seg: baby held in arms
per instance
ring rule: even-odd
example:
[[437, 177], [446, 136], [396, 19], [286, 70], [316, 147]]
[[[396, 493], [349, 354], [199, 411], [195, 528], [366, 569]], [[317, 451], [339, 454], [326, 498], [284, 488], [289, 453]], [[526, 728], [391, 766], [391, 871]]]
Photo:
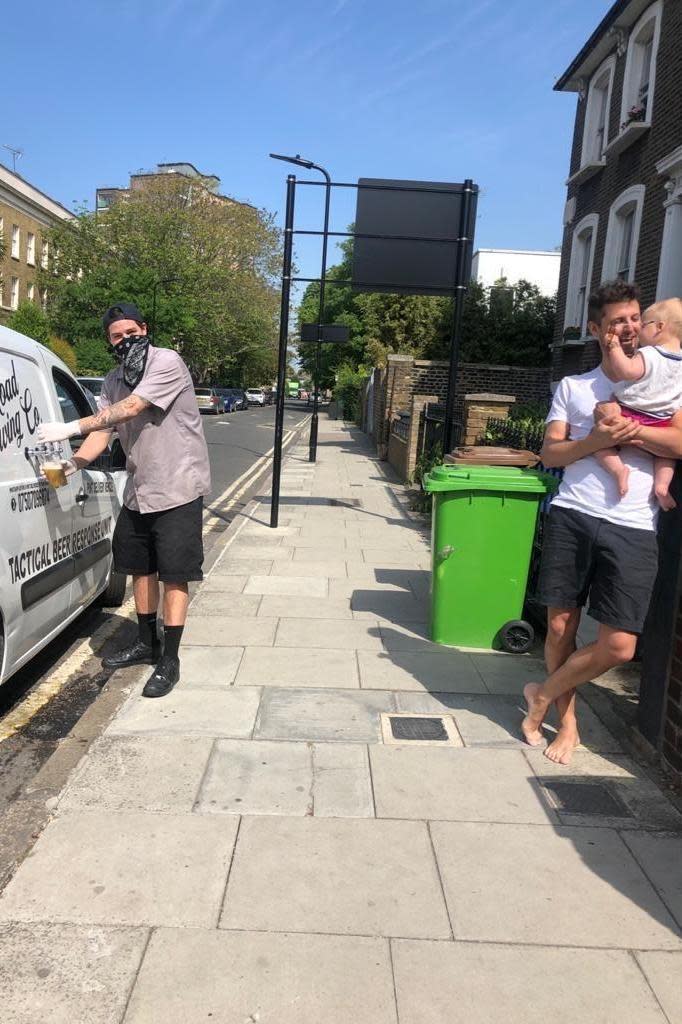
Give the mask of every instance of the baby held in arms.
[[[649, 427], [667, 427], [673, 415], [682, 408], [682, 300], [671, 299], [654, 304], [643, 313], [639, 339], [639, 350], [630, 358], [622, 348], [615, 323], [607, 336], [602, 367], [608, 378], [614, 382], [614, 401], [597, 403], [594, 414], [596, 423], [615, 415], [621, 415]], [[663, 510], [673, 509], [676, 504], [670, 493], [675, 464], [673, 459], [654, 457], [654, 490], [657, 501]], [[616, 479], [621, 497], [627, 494], [629, 471], [616, 448], [607, 448], [596, 453], [596, 457], [605, 469]]]

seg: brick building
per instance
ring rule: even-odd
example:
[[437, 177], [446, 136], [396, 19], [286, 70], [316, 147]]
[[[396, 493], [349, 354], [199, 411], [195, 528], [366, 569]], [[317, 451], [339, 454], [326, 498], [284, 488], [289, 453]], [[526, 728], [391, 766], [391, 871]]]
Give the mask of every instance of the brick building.
[[4, 259], [0, 260], [0, 323], [5, 321], [21, 302], [30, 301], [39, 302], [44, 301], [44, 296], [39, 295], [37, 280], [38, 268], [47, 266], [48, 252], [48, 242], [44, 235], [46, 230], [58, 220], [74, 219], [74, 215], [54, 199], [48, 196], [15, 172], [0, 164], [0, 232], [5, 250]]
[[682, 52], [678, 44], [682, 33], [682, 4], [677, 0], [617, 0], [555, 85], [556, 90], [578, 94], [564, 221], [564, 233], [558, 295], [557, 331], [554, 344], [553, 379], [597, 365], [598, 349], [587, 333], [587, 295], [601, 281], [618, 277], [639, 282], [645, 304], [682, 293]]
[[[567, 193], [552, 370], [553, 381], [599, 364], [599, 347], [587, 334], [587, 295], [602, 281], [618, 277], [640, 283], [644, 306], [658, 299], [682, 295], [682, 63], [682, 3], [678, 0], [617, 0], [558, 81], [555, 90], [578, 93]], [[662, 517], [659, 528], [659, 573], [644, 636], [638, 722], [640, 733], [682, 783], [682, 606], [680, 596], [680, 570], [682, 550], [682, 507]], [[682, 488], [676, 496], [682, 504]]]
[[[96, 210], [100, 212], [105, 211], [115, 202], [128, 196], [133, 192], [143, 190], [156, 182], [165, 180], [170, 176], [186, 184], [186, 194], [188, 204], [192, 203], [192, 195], [200, 194], [208, 197], [214, 202], [224, 204], [233, 204], [237, 201], [218, 192], [221, 182], [218, 176], [211, 174], [203, 174], [190, 162], [177, 162], [175, 163], [159, 163], [153, 170], [141, 170], [130, 174], [128, 187], [104, 186], [96, 189]], [[242, 207], [249, 204], [237, 203]]]

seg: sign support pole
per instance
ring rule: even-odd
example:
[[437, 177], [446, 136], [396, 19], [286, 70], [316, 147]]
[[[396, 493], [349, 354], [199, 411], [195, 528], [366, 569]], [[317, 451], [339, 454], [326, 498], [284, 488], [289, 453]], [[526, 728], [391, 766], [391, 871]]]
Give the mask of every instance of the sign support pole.
[[472, 199], [475, 190], [472, 179], [465, 179], [461, 206], [457, 255], [455, 272], [453, 314], [450, 348], [448, 382], [443, 437], [443, 455], [448, 454], [453, 446], [455, 426], [454, 420], [455, 400], [461, 342], [461, 328], [464, 300], [468, 285], [465, 277], [467, 270], [471, 239], [468, 234], [470, 227]]
[[270, 527], [277, 528], [278, 522], [282, 453], [286, 366], [289, 326], [289, 313], [291, 281], [296, 175], [287, 175], [287, 181], [281, 301], [279, 340], [277, 398], [275, 424]]

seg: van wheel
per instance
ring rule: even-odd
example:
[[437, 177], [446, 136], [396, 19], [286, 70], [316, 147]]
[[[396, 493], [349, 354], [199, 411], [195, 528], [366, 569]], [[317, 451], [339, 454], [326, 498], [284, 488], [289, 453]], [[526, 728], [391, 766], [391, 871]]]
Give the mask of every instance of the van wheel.
[[109, 607], [117, 607], [122, 606], [126, 590], [127, 582], [127, 575], [112, 570], [107, 587], [97, 599], [97, 603], [102, 606]]

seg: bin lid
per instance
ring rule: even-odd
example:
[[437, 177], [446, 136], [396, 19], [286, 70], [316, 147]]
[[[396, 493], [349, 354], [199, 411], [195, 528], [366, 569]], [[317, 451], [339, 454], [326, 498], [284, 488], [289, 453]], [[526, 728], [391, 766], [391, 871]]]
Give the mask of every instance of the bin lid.
[[468, 491], [520, 492], [542, 494], [552, 493], [557, 489], [559, 481], [556, 477], [540, 470], [505, 466], [451, 465], [436, 466], [424, 477], [423, 486], [427, 492]]
[[475, 445], [458, 447], [444, 457], [444, 463], [459, 465], [463, 464], [472, 465], [498, 466], [535, 467], [540, 460], [539, 456], [531, 451], [505, 447]]

